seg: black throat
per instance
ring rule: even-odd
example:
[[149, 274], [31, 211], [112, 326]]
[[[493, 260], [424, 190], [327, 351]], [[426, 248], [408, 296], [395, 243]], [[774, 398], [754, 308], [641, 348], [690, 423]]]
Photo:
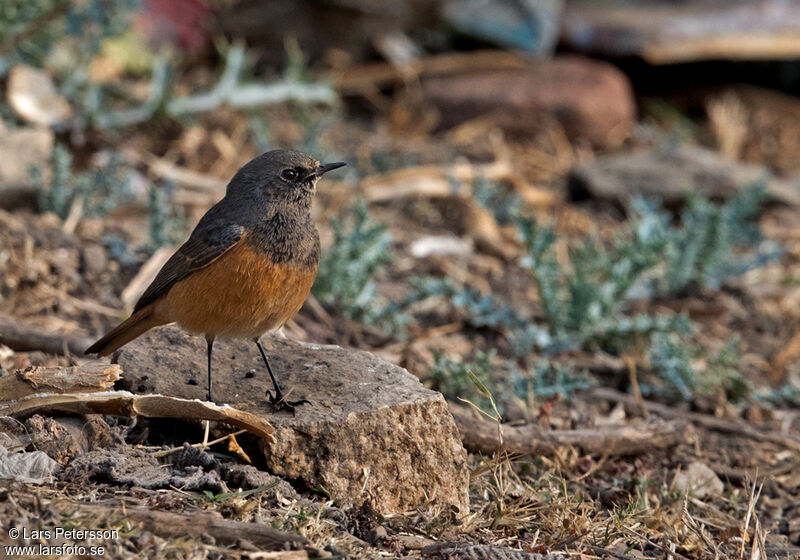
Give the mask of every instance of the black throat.
[[277, 208], [269, 215], [251, 227], [247, 237], [248, 243], [253, 249], [266, 255], [276, 264], [292, 264], [303, 267], [316, 267], [320, 258], [320, 244], [318, 231], [308, 211], [304, 209]]

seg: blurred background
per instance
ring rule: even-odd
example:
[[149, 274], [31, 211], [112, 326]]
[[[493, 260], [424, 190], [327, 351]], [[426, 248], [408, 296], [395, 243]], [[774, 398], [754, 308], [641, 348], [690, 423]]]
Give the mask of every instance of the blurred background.
[[[297, 0], [6, 0], [0, 4], [0, 343], [0, 372], [38, 364], [71, 364], [77, 357], [15, 348], [1, 325], [26, 324], [80, 343], [104, 332], [129, 312], [139, 295], [241, 165], [265, 150], [291, 147], [349, 166], [321, 182], [314, 211], [323, 239], [323, 261], [310, 300], [284, 331], [292, 338], [370, 350], [412, 372], [454, 403], [466, 398], [498, 419], [560, 430], [595, 426], [643, 413], [620, 406], [621, 393], [661, 403], [670, 410], [707, 415], [790, 435], [800, 429], [800, 213], [800, 3], [789, 0]], [[669, 516], [684, 506], [671, 498], [676, 468], [700, 461], [730, 486], [692, 506], [720, 513], [700, 531], [680, 530], [672, 538], [704, 558], [710, 541], [728, 547], [727, 529], [747, 512], [747, 471], [776, 469], [759, 513], [773, 544], [800, 545], [799, 449], [715, 434], [686, 444], [677, 455], [594, 463], [569, 455], [527, 467], [529, 479], [569, 480], [571, 492], [589, 497], [586, 508], [627, 507], [648, 527], [628, 537], [639, 545], [667, 530], [654, 511]], [[478, 515], [468, 530], [521, 535], [496, 525], [496, 505], [512, 498], [479, 492], [473, 498]], [[558, 544], [573, 529], [539, 520], [544, 540]]]

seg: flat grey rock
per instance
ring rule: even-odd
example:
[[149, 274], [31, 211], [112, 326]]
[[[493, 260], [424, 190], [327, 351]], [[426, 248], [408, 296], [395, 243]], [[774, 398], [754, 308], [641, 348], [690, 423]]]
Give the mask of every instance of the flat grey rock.
[[[268, 469], [276, 475], [302, 480], [312, 486], [319, 485], [338, 503], [348, 506], [369, 502], [380, 513], [402, 512], [422, 506], [457, 507], [461, 514], [468, 512], [468, 473], [465, 453], [453, 419], [441, 394], [424, 388], [413, 374], [366, 352], [265, 337], [263, 342], [274, 372], [286, 390], [290, 390], [289, 399], [307, 399], [312, 402], [297, 407], [295, 416], [285, 411], [274, 412], [264, 395], [272, 385], [253, 342], [217, 340], [214, 347], [214, 400], [263, 416], [275, 426], [277, 444], [263, 448]], [[174, 326], [154, 330], [127, 345], [114, 356], [123, 369], [123, 388], [140, 393], [159, 393], [177, 397], [205, 399], [206, 388], [206, 346], [203, 338], [190, 336]]]
[[576, 195], [590, 194], [594, 197], [617, 200], [624, 203], [633, 196], [658, 197], [668, 203], [681, 202], [690, 191], [708, 197], [729, 198], [741, 189], [756, 184], [763, 184], [767, 197], [771, 200], [789, 205], [800, 205], [800, 180], [793, 181], [774, 177], [768, 170], [761, 166], [732, 161], [713, 151], [689, 146], [685, 146], [672, 150], [647, 150], [629, 153], [621, 153], [598, 158], [570, 172], [569, 189]]

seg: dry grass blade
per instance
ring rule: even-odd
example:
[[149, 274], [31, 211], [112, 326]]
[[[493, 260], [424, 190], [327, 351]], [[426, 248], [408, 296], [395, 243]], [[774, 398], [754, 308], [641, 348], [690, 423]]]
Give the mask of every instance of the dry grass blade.
[[746, 515], [741, 530], [741, 539], [740, 558], [744, 560], [745, 546], [748, 540], [749, 527], [751, 519], [755, 518], [755, 532], [752, 550], [752, 556], [753, 560], [757, 558], [757, 550], [761, 548], [761, 555], [765, 554], [763, 544], [758, 542], [760, 534], [760, 524], [758, 520], [755, 516], [755, 508], [761, 494], [763, 487], [763, 482], [758, 486], [758, 490], [756, 491], [758, 473], [756, 473], [755, 479], [751, 484], [750, 495]]

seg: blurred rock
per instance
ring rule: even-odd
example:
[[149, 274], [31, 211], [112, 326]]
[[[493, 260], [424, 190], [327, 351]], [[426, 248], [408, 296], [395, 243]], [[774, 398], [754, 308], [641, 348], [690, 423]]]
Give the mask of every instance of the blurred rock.
[[[214, 347], [214, 399], [265, 417], [275, 428], [276, 444], [264, 450], [267, 468], [274, 474], [304, 481], [310, 486], [320, 485], [339, 503], [358, 506], [367, 501], [380, 513], [408, 511], [427, 503], [441, 507], [457, 506], [461, 515], [468, 511], [466, 454], [442, 395], [426, 389], [408, 372], [365, 352], [265, 338], [264, 343], [274, 371], [293, 399], [307, 398], [312, 403], [298, 406], [295, 414], [273, 411], [264, 394], [272, 386], [255, 345], [251, 342], [218, 340]], [[173, 327], [150, 332], [121, 349], [115, 358], [125, 370], [123, 388], [140, 392], [153, 392], [188, 398], [205, 398], [206, 342]], [[197, 385], [188, 384], [189, 379], [203, 380]], [[252, 378], [246, 375], [253, 368], [257, 373]]]
[[537, 130], [555, 121], [561, 124], [571, 140], [584, 140], [599, 148], [616, 147], [627, 137], [633, 125], [635, 106], [630, 83], [624, 75], [612, 65], [575, 56], [559, 56], [550, 60], [532, 59], [528, 67], [516, 69], [504, 69], [458, 74], [427, 79], [422, 83], [425, 97], [439, 108], [443, 126], [448, 127], [482, 115], [491, 114], [499, 125], [511, 131], [525, 133]]
[[721, 495], [724, 489], [724, 484], [710, 467], [704, 463], [700, 462], [692, 462], [677, 474], [675, 478], [675, 486], [682, 492], [689, 492], [693, 497], [702, 498], [706, 496], [717, 496]]
[[48, 127], [56, 127], [65, 125], [72, 118], [72, 109], [67, 100], [58, 94], [51, 78], [45, 71], [24, 65], [18, 65], [11, 69], [8, 80], [7, 93], [7, 99], [9, 104], [19, 117], [31, 123]]
[[638, 56], [653, 64], [665, 64], [704, 60], [732, 59], [737, 60], [770, 59], [790, 59], [800, 57], [800, 3], [793, 0], [697, 0], [690, 2], [665, 2], [661, 0], [645, 0], [634, 2], [626, 0], [574, 0], [567, 3], [563, 23], [562, 41], [579, 51], [617, 57]]
[[108, 270], [108, 260], [106, 252], [102, 245], [95, 243], [89, 243], [82, 248], [81, 255], [82, 270], [85, 277], [95, 280]]
[[32, 180], [31, 167], [36, 169], [43, 175], [48, 167], [54, 143], [54, 136], [51, 130], [36, 128], [19, 128], [8, 130], [0, 127], [0, 208], [11, 208], [35, 202], [36, 196], [36, 188]]
[[464, 34], [505, 47], [541, 54], [552, 53], [557, 43], [560, 31], [560, 19], [563, 8], [563, 0], [452, 0], [443, 6], [443, 19]]
[[625, 203], [633, 196], [659, 197], [669, 204], [681, 202], [690, 191], [706, 197], [728, 198], [746, 186], [763, 183], [769, 199], [789, 205], [800, 205], [800, 179], [793, 181], [775, 178], [769, 171], [761, 166], [734, 162], [710, 150], [689, 146], [683, 146], [673, 150], [656, 150], [617, 154], [599, 158], [571, 171], [569, 179], [569, 187], [572, 197], [580, 199], [589, 196], [616, 200]]

